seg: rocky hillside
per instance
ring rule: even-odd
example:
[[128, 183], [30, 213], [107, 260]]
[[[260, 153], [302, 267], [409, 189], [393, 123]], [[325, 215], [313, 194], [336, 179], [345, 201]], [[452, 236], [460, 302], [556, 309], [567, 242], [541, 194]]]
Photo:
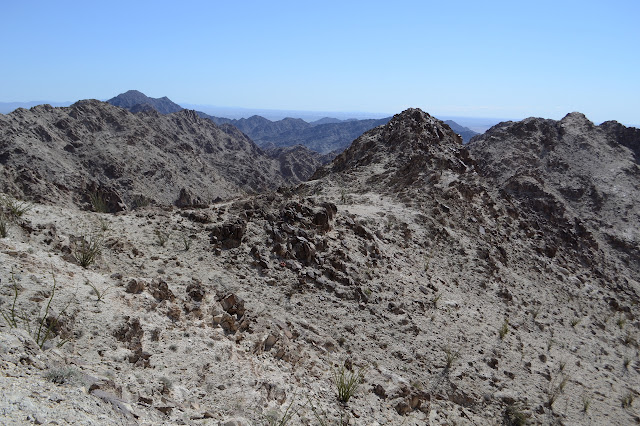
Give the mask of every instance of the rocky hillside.
[[[575, 185], [587, 162], [626, 167], [634, 158], [634, 132], [611, 124], [597, 128], [573, 113], [561, 122], [505, 123], [466, 148], [450, 127], [418, 109], [407, 110], [361, 136], [329, 165], [297, 188], [265, 193], [197, 209], [147, 206], [130, 213], [100, 214], [52, 205], [30, 205], [4, 198], [7, 235], [0, 239], [1, 309], [8, 316], [0, 319], [1, 409], [8, 423], [211, 424], [234, 425], [283, 424], [417, 425], [464, 424], [632, 424], [640, 421], [638, 410], [640, 359], [638, 352], [640, 285], [635, 265], [608, 239], [629, 211], [616, 213], [617, 196], [603, 196], [599, 210], [588, 211], [590, 182], [604, 194], [609, 184], [586, 175], [584, 195], [554, 189], [564, 181]], [[564, 158], [556, 171], [544, 156], [564, 143], [575, 144], [585, 152]], [[522, 167], [535, 160], [522, 179], [507, 175], [520, 166], [517, 150], [526, 148]], [[638, 201], [638, 175], [634, 185], [612, 183], [628, 198]], [[90, 263], [81, 255], [93, 240], [102, 249]], [[42, 322], [52, 330], [45, 339], [35, 331]], [[501, 148], [511, 167], [494, 160]], [[612, 230], [596, 231], [597, 217]], [[11, 328], [12, 310], [23, 314]]]
[[184, 108], [168, 99], [166, 96], [161, 98], [151, 98], [136, 90], [130, 90], [106, 101], [112, 105], [113, 105], [135, 112], [150, 108], [155, 110], [162, 114], [168, 114], [180, 111]]
[[493, 127], [485, 134], [474, 139], [469, 148], [493, 187], [507, 197], [538, 216], [542, 227], [557, 226], [549, 223], [550, 218], [562, 222], [564, 227], [573, 228], [594, 246], [605, 244], [625, 266], [633, 269], [637, 275], [640, 271], [640, 199], [638, 192], [640, 175], [638, 151], [640, 144], [640, 131], [611, 121], [596, 126], [581, 113], [571, 113], [559, 121], [531, 118], [516, 123], [506, 122]]
[[[45, 105], [26, 110], [20, 109], [0, 118], [0, 174], [2, 191], [18, 197], [65, 204], [87, 205], [91, 194], [100, 194], [107, 199], [109, 210], [116, 211], [149, 203], [168, 204], [201, 204], [250, 192], [258, 192], [297, 182], [308, 175], [300, 172], [283, 177], [280, 159], [270, 158], [242, 133], [232, 126], [219, 127], [188, 110], [166, 115], [150, 110], [136, 114], [100, 101], [91, 100], [79, 102], [67, 108], [55, 108]], [[297, 168], [297, 160], [289, 156], [287, 161]]]

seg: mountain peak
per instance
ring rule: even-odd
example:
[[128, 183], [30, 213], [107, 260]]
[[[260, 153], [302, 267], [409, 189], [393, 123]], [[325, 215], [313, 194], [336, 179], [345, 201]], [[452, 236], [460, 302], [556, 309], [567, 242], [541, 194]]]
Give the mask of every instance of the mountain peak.
[[137, 90], [130, 90], [128, 91], [108, 100], [107, 102], [115, 106], [127, 109], [133, 112], [147, 109], [139, 106], [140, 105], [148, 105], [157, 111], [162, 114], [168, 114], [182, 110], [181, 106], [173, 102], [168, 98], [166, 96], [161, 98], [152, 98]]

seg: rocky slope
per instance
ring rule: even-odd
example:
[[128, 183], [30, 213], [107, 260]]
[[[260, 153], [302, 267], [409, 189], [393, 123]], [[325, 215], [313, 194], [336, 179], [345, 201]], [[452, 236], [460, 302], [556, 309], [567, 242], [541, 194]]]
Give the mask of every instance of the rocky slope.
[[67, 108], [55, 108], [45, 105], [35, 107], [29, 110], [19, 109], [8, 115], [0, 117], [0, 173], [3, 192], [36, 200], [79, 205], [86, 204], [93, 193], [99, 193], [106, 197], [111, 211], [148, 203], [170, 204], [180, 199], [182, 203], [207, 203], [217, 199], [224, 199], [244, 193], [275, 189], [280, 185], [299, 182], [299, 175], [282, 177], [280, 160], [270, 158], [243, 134], [232, 126], [219, 127], [188, 110], [162, 116], [152, 109], [136, 114], [100, 101], [89, 100], [79, 102]]
[[[558, 191], [553, 208], [547, 215], [549, 198], [502, 184], [509, 179], [500, 163], [477, 152], [482, 142], [490, 153], [504, 148], [507, 159], [515, 122], [467, 151], [450, 127], [419, 110], [410, 109], [358, 138], [345, 152], [299, 187], [194, 209], [148, 207], [112, 215], [37, 204], [9, 225], [7, 237], [0, 239], [1, 306], [8, 313], [14, 297], [33, 325], [47, 317], [53, 333], [40, 350], [21, 322], [15, 329], [0, 319], [0, 386], [4, 395], [0, 407], [8, 423], [210, 424], [233, 425], [278, 424], [290, 413], [290, 424], [412, 425], [471, 424], [628, 424], [639, 422], [638, 284], [635, 266], [625, 263], [623, 253], [607, 244], [605, 235], [590, 231], [592, 219], [581, 216], [580, 203]], [[566, 157], [565, 179], [571, 182], [588, 154], [624, 165], [634, 155], [615, 138], [606, 143], [589, 145], [583, 157]], [[343, 373], [347, 379], [362, 372], [363, 381], [348, 402], [339, 403], [335, 378]], [[74, 256], [89, 237], [99, 240], [103, 251], [85, 270]], [[563, 123], [566, 134], [591, 133], [588, 124], [572, 116]], [[637, 201], [638, 185], [623, 189]], [[605, 196], [600, 212], [615, 211]], [[526, 142], [541, 157], [537, 144], [544, 138]], [[531, 176], [540, 186], [546, 176]]]
[[559, 121], [531, 118], [516, 123], [508, 122], [497, 125], [471, 143], [468, 147], [481, 166], [484, 175], [490, 178], [493, 187], [538, 216], [542, 227], [557, 226], [548, 222], [552, 219], [578, 232], [594, 234], [588, 239], [592, 245], [606, 244], [624, 265], [633, 269], [637, 275], [640, 271], [640, 199], [638, 192], [640, 169], [637, 152], [640, 145], [640, 131], [609, 121], [597, 127], [580, 113], [571, 113]]

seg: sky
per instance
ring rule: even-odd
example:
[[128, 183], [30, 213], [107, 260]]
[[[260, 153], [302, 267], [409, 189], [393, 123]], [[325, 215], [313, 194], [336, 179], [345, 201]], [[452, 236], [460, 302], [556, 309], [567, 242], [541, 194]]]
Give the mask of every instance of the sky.
[[269, 109], [395, 113], [415, 106], [435, 115], [511, 118], [518, 119], [533, 116], [557, 119], [578, 110], [594, 121], [616, 120], [625, 124], [640, 125], [640, 4], [639, 0], [469, 1], [260, 1], [63, 1], [20, 1], [4, 2], [0, 19], [0, 82], [0, 102], [34, 101], [73, 101], [86, 98], [107, 99], [134, 88], [152, 97], [166, 96], [178, 103]]

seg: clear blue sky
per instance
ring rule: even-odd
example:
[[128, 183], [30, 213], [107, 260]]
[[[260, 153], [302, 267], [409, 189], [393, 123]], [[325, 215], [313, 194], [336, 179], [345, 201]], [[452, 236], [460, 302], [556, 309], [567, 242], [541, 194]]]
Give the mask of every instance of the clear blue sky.
[[70, 101], [87, 98], [106, 99], [133, 88], [153, 97], [166, 96], [179, 103], [256, 108], [344, 111], [397, 112], [414, 105], [436, 115], [521, 118], [529, 116], [559, 118], [572, 111], [580, 111], [596, 122], [612, 119], [629, 124], [640, 124], [640, 0], [586, 1], [357, 1], [115, 1], [20, 1], [4, 1], [0, 18], [0, 79], [0, 102], [41, 100]]

